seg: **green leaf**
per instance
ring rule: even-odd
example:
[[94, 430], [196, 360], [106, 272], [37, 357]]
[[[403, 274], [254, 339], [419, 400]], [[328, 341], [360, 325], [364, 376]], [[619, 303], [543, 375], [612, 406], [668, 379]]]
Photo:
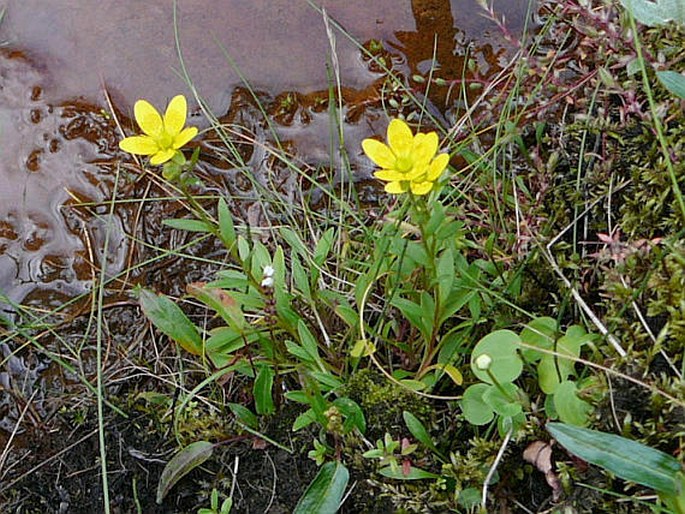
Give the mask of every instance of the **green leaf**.
[[465, 390], [461, 403], [462, 410], [465, 417], [468, 422], [474, 425], [484, 425], [490, 422], [494, 417], [494, 410], [484, 401], [483, 396], [493, 386], [480, 383], [472, 385]]
[[425, 427], [418, 418], [408, 411], [403, 411], [403, 418], [407, 427], [412, 435], [420, 442], [436, 454], [443, 457], [441, 453], [437, 448]]
[[669, 91], [682, 99], [685, 99], [685, 77], [680, 73], [673, 71], [660, 71], [655, 73], [662, 85]]
[[232, 248], [236, 241], [236, 234], [232, 216], [224, 198], [220, 198], [217, 207], [219, 223], [219, 236], [222, 242], [227, 249]]
[[559, 418], [563, 422], [578, 426], [585, 426], [588, 422], [588, 416], [592, 410], [592, 406], [577, 396], [577, 387], [574, 381], [564, 381], [557, 387], [553, 396], [554, 404], [554, 408]]
[[261, 279], [265, 267], [272, 264], [271, 255], [265, 245], [259, 241], [255, 241], [253, 244], [251, 256], [251, 274], [257, 279]]
[[161, 504], [163, 500], [173, 486], [183, 477], [195, 468], [203, 463], [211, 457], [215, 445], [206, 441], [198, 441], [188, 445], [177, 453], [166, 465], [161, 475], [158, 485], [156, 496], [156, 500], [157, 504]]
[[231, 411], [237, 419], [239, 421], [248, 427], [256, 430], [258, 427], [258, 419], [256, 415], [251, 411], [247, 408], [242, 405], [235, 403], [227, 403]]
[[483, 393], [483, 401], [489, 405], [496, 414], [506, 417], [513, 417], [522, 411], [522, 407], [518, 397], [518, 387], [511, 383], [500, 383], [501, 390], [498, 386], [493, 386]]
[[519, 347], [520, 339], [518, 335], [511, 331], [507, 330], [497, 330], [483, 337], [476, 345], [471, 356], [471, 367], [473, 372], [482, 382], [493, 383], [492, 379], [486, 370], [479, 369], [476, 363], [478, 357], [485, 354], [489, 356], [492, 360], [489, 370], [496, 379], [501, 383], [512, 382], [521, 374], [523, 368], [523, 364], [517, 353]]
[[413, 466], [410, 466], [409, 471], [406, 475], [403, 471], [402, 468], [398, 467], [387, 466], [379, 470], [379, 473], [385, 477], [400, 480], [411, 480], [434, 479], [440, 478], [440, 476], [434, 473], [429, 472]]
[[452, 290], [452, 288], [455, 278], [455, 268], [453, 251], [449, 248], [448, 248], [442, 252], [442, 253], [438, 259], [436, 268], [437, 274], [437, 282], [439, 293], [440, 305], [444, 305]]
[[346, 418], [343, 424], [343, 429], [344, 433], [348, 433], [356, 428], [363, 434], [366, 432], [366, 423], [363, 411], [357, 403], [349, 398], [341, 397], [333, 401], [333, 403], [343, 415]]
[[307, 300], [312, 301], [312, 296], [309, 280], [309, 274], [305, 272], [300, 260], [294, 252], [291, 258], [291, 275], [295, 286]]
[[466, 281], [458, 280], [453, 286], [452, 290], [442, 306], [439, 322], [441, 324], [449, 318], [451, 317], [465, 305], [471, 302], [473, 298], [478, 295], [477, 291], [471, 287], [462, 284]]
[[320, 238], [315, 248], [314, 253], [314, 262], [320, 266], [323, 264], [330, 253], [333, 244], [335, 233], [334, 228], [329, 228]]
[[[520, 333], [521, 342], [527, 345], [546, 350], [552, 349], [556, 337], [558, 327], [556, 319], [548, 317], [542, 317], [531, 320]], [[544, 353], [535, 350], [535, 349], [522, 346], [521, 354], [526, 362], [535, 362], [542, 358]]]
[[311, 408], [296, 417], [291, 430], [295, 432], [317, 421], [317, 417], [313, 409]]
[[310, 357], [310, 360], [319, 364], [322, 369], [326, 369], [322, 364], [318, 350], [318, 344], [316, 339], [307, 326], [304, 321], [300, 319], [297, 326], [298, 333], [300, 340], [302, 346]]
[[392, 306], [398, 308], [403, 315], [425, 338], [429, 337], [429, 331], [424, 322], [423, 313], [421, 306], [405, 298], [395, 297], [390, 302]]
[[312, 481], [296, 506], [293, 514], [333, 514], [337, 512], [340, 507], [341, 503], [349, 478], [349, 473], [346, 467], [339, 462], [330, 462], [323, 465], [314, 480]]
[[258, 414], [263, 415], [270, 414], [275, 411], [272, 395], [272, 391], [274, 375], [273, 369], [267, 365], [261, 365], [253, 386], [253, 392], [255, 403], [255, 407]]
[[203, 341], [197, 328], [183, 312], [178, 305], [163, 295], [158, 295], [146, 289], [141, 289], [139, 293], [139, 301], [144, 314], [160, 331], [175, 341], [185, 350], [194, 355], [201, 355], [203, 351]]
[[552, 436], [565, 448], [571, 453], [588, 462], [604, 468], [622, 478], [642, 485], [668, 495], [677, 495], [677, 475], [681, 470], [681, 465], [676, 459], [665, 453], [620, 436], [560, 423], [549, 423], [545, 426]]
[[243, 236], [239, 235], [237, 239], [238, 252], [241, 263], [246, 263], [250, 256], [251, 249], [250, 244]]
[[236, 299], [237, 294], [220, 289], [207, 286], [204, 282], [190, 283], [186, 288], [188, 293], [199, 300], [204, 304], [221, 316], [221, 318], [237, 332], [242, 333], [247, 324], [241, 308], [241, 304]]
[[554, 394], [560, 383], [568, 379], [569, 376], [575, 373], [575, 361], [580, 355], [581, 345], [589, 339], [590, 335], [585, 332], [581, 327], [571, 326], [567, 331], [566, 335], [560, 338], [552, 349], [558, 354], [544, 354], [538, 365], [538, 379], [540, 387], [545, 394]]
[[191, 232], [208, 233], [213, 233], [215, 228], [211, 225], [201, 220], [191, 219], [166, 219], [161, 222], [165, 225], [175, 229]]
[[631, 12], [637, 21], [648, 26], [663, 25], [671, 21], [677, 22], [681, 24], [685, 24], [685, 0], [620, 0], [622, 5]]

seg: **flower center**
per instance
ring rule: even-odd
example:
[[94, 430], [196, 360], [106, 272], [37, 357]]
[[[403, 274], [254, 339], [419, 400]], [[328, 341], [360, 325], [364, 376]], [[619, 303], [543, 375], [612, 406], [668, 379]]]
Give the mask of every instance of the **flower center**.
[[405, 173], [409, 172], [412, 168], [414, 163], [412, 158], [405, 155], [401, 155], [397, 157], [395, 164], [395, 169], [401, 173]]
[[165, 130], [164, 130], [157, 136], [156, 141], [161, 150], [165, 150], [171, 148], [173, 144], [173, 139], [172, 135]]

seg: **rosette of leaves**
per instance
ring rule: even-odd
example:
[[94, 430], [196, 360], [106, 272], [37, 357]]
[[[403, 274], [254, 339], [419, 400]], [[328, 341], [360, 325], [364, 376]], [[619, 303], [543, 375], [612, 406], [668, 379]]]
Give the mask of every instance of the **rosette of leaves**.
[[591, 405], [578, 396], [578, 392], [591, 382], [593, 378], [575, 381], [572, 377], [577, 377], [576, 366], [583, 345], [591, 341], [594, 336], [586, 332], [584, 328], [577, 325], [569, 326], [564, 334], [559, 337], [557, 320], [547, 317], [533, 319], [521, 332], [520, 337], [523, 344], [521, 355], [525, 361], [536, 366], [539, 387], [546, 395], [545, 407], [548, 416], [576, 426], [583, 426], [587, 424], [588, 416], [592, 409]]
[[464, 393], [461, 405], [466, 420], [475, 425], [484, 425], [490, 423], [497, 415], [499, 431], [503, 434], [511, 428], [521, 426], [525, 421], [523, 406], [527, 401], [525, 393], [513, 382], [519, 377], [523, 369], [523, 362], [518, 353], [521, 341], [519, 335], [509, 330], [498, 330], [483, 337], [476, 345], [471, 356], [471, 368], [474, 374], [481, 382], [469, 386]]

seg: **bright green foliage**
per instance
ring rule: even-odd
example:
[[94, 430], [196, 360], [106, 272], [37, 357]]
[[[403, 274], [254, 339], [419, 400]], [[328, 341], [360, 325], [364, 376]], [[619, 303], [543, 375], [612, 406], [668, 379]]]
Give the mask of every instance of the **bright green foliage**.
[[159, 330], [175, 341], [185, 350], [193, 354], [198, 355], [202, 355], [202, 339], [198, 330], [179, 307], [173, 302], [164, 296], [158, 295], [144, 289], [139, 290], [139, 299], [142, 310], [145, 314]]
[[349, 473], [346, 467], [341, 463], [336, 461], [327, 463], [323, 465], [319, 472], [307, 489], [294, 510], [294, 514], [335, 514], [339, 509], [349, 478]]
[[536, 363], [537, 379], [541, 390], [552, 399], [545, 404], [554, 407], [554, 412], [548, 412], [549, 416], [558, 417], [563, 421], [577, 425], [585, 425], [592, 407], [579, 397], [576, 383], [568, 379], [575, 374], [575, 361], [579, 357], [582, 345], [592, 340], [593, 336], [586, 333], [582, 327], [570, 326], [562, 337], [557, 338], [557, 322], [550, 318], [536, 318], [526, 325], [519, 335], [507, 330], [499, 330], [487, 335], [477, 343], [471, 355], [471, 367], [473, 374], [483, 382], [470, 385], [464, 393], [461, 405], [465, 418], [474, 425], [485, 425], [497, 417], [500, 432], [505, 433], [509, 428], [521, 426], [525, 421], [525, 410], [528, 401], [527, 396], [514, 382], [522, 374], [523, 362]]
[[213, 489], [210, 498], [210, 508], [202, 508], [197, 511], [197, 514], [229, 514], [232, 508], [233, 502], [231, 498], [226, 498], [219, 506], [219, 492], [215, 489]]
[[647, 486], [659, 492], [662, 499], [672, 510], [675, 514], [685, 514], [685, 477], [681, 464], [673, 457], [660, 451], [620, 436], [559, 423], [549, 423], [546, 428], [554, 438], [570, 452], [586, 461], [604, 468], [622, 478]]
[[[471, 356], [471, 369], [476, 377], [485, 382], [492, 384], [495, 380], [501, 383], [510, 382], [517, 379], [521, 373], [523, 368], [523, 364], [521, 359], [518, 354], [520, 339], [518, 335], [508, 330], [499, 330], [487, 335], [480, 340], [476, 345]], [[485, 354], [493, 360], [488, 370], [481, 370], [476, 365], [476, 361], [478, 357]]]
[[383, 439], [377, 441], [376, 448], [365, 452], [362, 456], [369, 459], [378, 459], [381, 467], [379, 473], [384, 476], [399, 480], [411, 480], [432, 479], [439, 478], [439, 475], [423, 470], [412, 465], [408, 457], [417, 449], [417, 444], [409, 444], [405, 439], [401, 442], [393, 439], [389, 433], [386, 433]]

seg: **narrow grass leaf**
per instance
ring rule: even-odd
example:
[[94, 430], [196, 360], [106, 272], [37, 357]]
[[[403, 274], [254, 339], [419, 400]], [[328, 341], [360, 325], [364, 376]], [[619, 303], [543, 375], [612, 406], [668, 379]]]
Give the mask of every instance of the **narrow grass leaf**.
[[185, 350], [192, 354], [198, 355], [202, 355], [202, 338], [197, 328], [177, 305], [172, 301], [163, 295], [158, 295], [148, 290], [141, 289], [139, 293], [139, 301], [142, 309], [147, 318], [163, 333], [175, 341]]
[[166, 219], [161, 222], [167, 226], [172, 228], [189, 232], [208, 233], [213, 233], [214, 229], [211, 225], [201, 220], [187, 219]]
[[586, 461], [604, 468], [622, 478], [651, 488], [659, 492], [669, 495], [677, 495], [677, 475], [681, 470], [681, 465], [676, 459], [665, 453], [628, 439], [616, 435], [560, 423], [549, 423], [545, 426], [552, 436], [565, 448], [571, 453]]
[[159, 481], [156, 496], [156, 500], [157, 504], [161, 504], [163, 500], [174, 485], [187, 474], [210, 458], [213, 452], [214, 444], [206, 441], [198, 441], [188, 445], [180, 451], [166, 464]]
[[346, 467], [339, 462], [330, 462], [323, 465], [318, 474], [310, 484], [294, 510], [294, 514], [333, 514], [337, 512], [340, 507], [343, 496], [349, 480], [349, 473]]

